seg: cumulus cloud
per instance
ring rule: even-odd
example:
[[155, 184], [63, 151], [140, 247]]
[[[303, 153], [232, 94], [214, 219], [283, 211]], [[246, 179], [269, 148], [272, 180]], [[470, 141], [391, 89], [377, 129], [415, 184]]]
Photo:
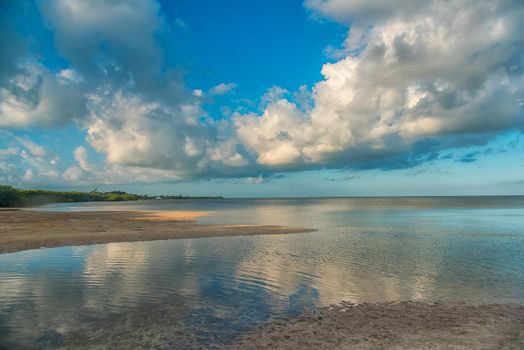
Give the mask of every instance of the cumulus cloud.
[[89, 158], [89, 151], [83, 146], [79, 146], [72, 152], [77, 163], [70, 166], [61, 174], [62, 179], [72, 184], [107, 184], [141, 182], [146, 183], [160, 181], [166, 182], [179, 180], [182, 178], [171, 170], [167, 170], [123, 165], [107, 163], [98, 163], [92, 162]]
[[36, 63], [24, 63], [18, 65], [11, 75], [0, 87], [0, 127], [52, 126], [63, 125], [69, 121], [79, 117], [85, 112], [85, 100], [80, 90], [72, 89], [62, 83], [64, 78], [55, 76], [46, 68]]
[[32, 45], [33, 38], [29, 39], [19, 32], [21, 14], [30, 16], [32, 9], [26, 2], [9, 1], [0, 5], [0, 50], [2, 54], [0, 58], [0, 128], [24, 128], [29, 126], [48, 127], [60, 126], [81, 115], [84, 111], [84, 103], [81, 91], [64, 86], [64, 78], [72, 79], [73, 69], [64, 69], [60, 74], [56, 74], [40, 62], [41, 53], [36, 51], [37, 45]]
[[46, 155], [47, 151], [44, 147], [40, 145], [35, 143], [28, 138], [26, 137], [17, 137], [16, 140], [30, 152], [33, 156], [38, 157], [43, 157]]
[[245, 183], [248, 184], [260, 184], [264, 183], [264, 179], [262, 175], [260, 175], [256, 177], [248, 177], [245, 179]]
[[0, 141], [8, 146], [0, 150], [0, 183], [10, 183], [18, 185], [24, 183], [42, 183], [57, 182], [61, 180], [59, 167], [60, 159], [56, 153], [50, 149], [40, 144], [36, 143], [27, 137], [15, 136], [12, 133], [0, 132]]
[[346, 24], [358, 24], [363, 23], [369, 25], [378, 21], [386, 20], [392, 17], [407, 17], [418, 13], [430, 4], [432, 0], [427, 1], [409, 0], [391, 0], [386, 2], [379, 0], [306, 0], [305, 4], [309, 9], [313, 10], [314, 14], [328, 17]]
[[[0, 63], [0, 128], [55, 127], [71, 123], [85, 131], [87, 145], [74, 150], [75, 164], [61, 169], [49, 150], [40, 151], [22, 138], [0, 151], [1, 172], [18, 179], [63, 178], [72, 182], [104, 181], [111, 178], [114, 182], [168, 180], [204, 177], [240, 177], [257, 179], [257, 175], [317, 168], [380, 168], [409, 167], [433, 160], [445, 149], [485, 143], [500, 133], [523, 129], [524, 77], [524, 4], [520, 1], [457, 0], [437, 1], [392, 0], [387, 2], [375, 0], [307, 0], [305, 4], [315, 16], [336, 20], [348, 26], [348, 35], [334, 62], [324, 64], [321, 72], [324, 78], [309, 89], [303, 86], [295, 93], [275, 86], [260, 98], [259, 111], [240, 114], [235, 106], [219, 106], [224, 118], [207, 115], [204, 103], [236, 89], [236, 83], [221, 83], [208, 90], [187, 87], [179, 70], [165, 56], [170, 40], [163, 40], [172, 33], [157, 0], [82, 1], [78, 0], [37, 1], [38, 8], [51, 31], [58, 53], [65, 63], [51, 69], [41, 62], [41, 53], [14, 40], [2, 40]], [[0, 36], [8, 39], [14, 32], [9, 7], [1, 9]], [[105, 163], [89, 162], [88, 148], [105, 156]], [[20, 163], [10, 161], [11, 157], [19, 157]], [[43, 170], [37, 172], [39, 158]]]
[[162, 53], [156, 42], [156, 36], [163, 28], [163, 19], [160, 14], [160, 6], [155, 0], [126, 0], [104, 1], [55, 0], [51, 1], [39, 1], [40, 8], [50, 26], [54, 29], [55, 39], [59, 52], [75, 67], [91, 76], [101, 75], [100, 67], [111, 62], [117, 65], [123, 74], [132, 74], [135, 81], [139, 83], [150, 81], [160, 70], [163, 58]]
[[[90, 77], [83, 84], [89, 86], [84, 91], [86, 114], [77, 123], [86, 130], [89, 145], [106, 156], [107, 166], [102, 173], [122, 167], [136, 169], [129, 172], [144, 178], [156, 174], [161, 179], [175, 179], [204, 176], [229, 176], [249, 163], [238, 149], [242, 147], [232, 140], [234, 132], [227, 124], [208, 117], [201, 105], [204, 93], [199, 89], [192, 90], [186, 87], [182, 77], [173, 68], [165, 67], [163, 50], [155, 38], [170, 31], [161, 13], [159, 4], [152, 0], [118, 1], [108, 2], [102, 1], [86, 2], [74, 0], [57, 0], [40, 3], [48, 22], [56, 29], [56, 39], [59, 49], [75, 69], [61, 71], [59, 77], [73, 83], [83, 82], [83, 77]], [[90, 171], [79, 163], [63, 174], [71, 179], [76, 178], [88, 179], [91, 174], [102, 171]], [[222, 83], [210, 89], [209, 95], [224, 95], [236, 87], [234, 83]]]
[[[396, 166], [416, 164], [424, 159], [423, 154], [458, 145], [466, 146], [469, 141], [485, 140], [498, 133], [523, 127], [524, 69], [523, 57], [524, 47], [523, 31], [524, 7], [520, 2], [465, 1], [461, 0], [416, 2], [413, 6], [408, 6], [410, 1], [395, 1], [385, 4], [374, 1], [313, 1], [306, 2], [313, 9], [341, 21], [348, 21], [357, 24], [357, 33], [352, 26], [346, 44], [351, 46], [346, 57], [334, 63], [325, 64], [321, 71], [325, 79], [317, 83], [312, 91], [313, 108], [304, 112], [292, 101], [282, 98], [270, 103], [261, 115], [243, 115], [236, 118], [235, 123], [240, 140], [256, 157], [257, 163], [272, 167], [287, 167], [300, 168], [323, 165], [337, 167], [388, 167], [388, 160], [393, 160]], [[368, 23], [365, 33], [358, 29], [359, 23]], [[354, 43], [365, 40], [356, 53]]]
[[[75, 125], [86, 131], [88, 144], [105, 156], [107, 164], [97, 168], [87, 168], [84, 148], [75, 150], [76, 163], [61, 174], [69, 181], [86, 181], [100, 178], [99, 174], [112, 174], [117, 182], [121, 179], [134, 180], [128, 176], [120, 176], [119, 172], [126, 168], [139, 179], [148, 179], [157, 176], [160, 180], [209, 175], [228, 176], [249, 162], [237, 150], [240, 146], [232, 140], [234, 133], [230, 126], [208, 117], [201, 107], [202, 90], [188, 90], [177, 69], [166, 64], [164, 54], [165, 47], [161, 47], [158, 38], [169, 33], [170, 28], [163, 19], [158, 2], [154, 0], [110, 1], [53, 0], [37, 2], [45, 21], [53, 31], [54, 39], [59, 52], [69, 65], [54, 73], [38, 62], [38, 53], [32, 53], [12, 67], [0, 84], [0, 127], [20, 128], [34, 126], [55, 127], [73, 121]], [[209, 95], [224, 95], [236, 87], [234, 83], [221, 83], [210, 90]]]
[[77, 72], [73, 69], [63, 69], [56, 75], [63, 84], [76, 84], [80, 83], [84, 81], [83, 77]]
[[208, 174], [217, 175], [232, 173], [239, 167], [247, 165], [247, 161], [237, 150], [238, 145], [226, 137], [228, 130], [220, 130], [224, 126], [208, 118], [201, 121], [202, 111], [198, 104], [191, 103], [174, 105], [165, 103], [159, 100], [147, 100], [137, 95], [109, 89], [90, 95], [88, 106], [90, 113], [87, 124], [87, 140], [93, 148], [106, 155], [109, 164], [167, 170], [171, 171], [172, 175], [179, 178], [200, 176]]
[[78, 146], [73, 152], [74, 157], [78, 165], [73, 165], [68, 168], [64, 171], [62, 175], [65, 180], [70, 182], [79, 183], [83, 183], [92, 181], [96, 180], [100, 180], [102, 174], [97, 168], [97, 167], [89, 162], [88, 157], [87, 149], [83, 146]]
[[206, 145], [206, 135], [201, 133], [207, 130], [199, 126], [198, 118], [201, 112], [197, 106], [189, 104], [172, 106], [163, 104], [158, 101], [147, 101], [137, 95], [108, 89], [89, 96], [89, 102], [90, 118], [87, 124], [87, 140], [97, 151], [105, 153], [109, 163], [125, 165], [163, 168], [177, 170], [183, 172], [192, 170], [196, 164], [189, 165], [190, 159], [203, 153], [203, 149]]
[[[51, 69], [40, 62], [43, 55], [36, 46], [26, 50], [21, 49], [10, 40], [4, 40], [0, 43], [2, 51], [12, 58], [12, 62], [2, 63], [0, 81], [0, 127], [18, 128], [36, 126], [56, 127], [73, 121], [81, 127], [85, 127], [85, 118], [88, 114], [88, 97], [103, 87], [110, 86], [116, 90], [131, 90], [150, 99], [157, 98], [174, 104], [183, 103], [192, 94], [185, 86], [181, 76], [176, 70], [165, 65], [163, 51], [158, 42], [158, 38], [170, 32], [160, 12], [160, 5], [154, 0], [112, 1], [99, 1], [59, 0], [45, 1], [35, 0], [46, 24], [52, 30], [54, 42], [59, 54], [67, 63], [65, 67]], [[5, 21], [0, 28], [2, 40], [17, 30], [15, 21], [7, 20], [21, 15], [15, 2], [0, 10]]]
[[233, 83], [221, 83], [217, 85], [210, 89], [210, 94], [213, 95], [223, 95], [228, 93], [232, 91], [232, 90], [236, 88], [237, 84]]

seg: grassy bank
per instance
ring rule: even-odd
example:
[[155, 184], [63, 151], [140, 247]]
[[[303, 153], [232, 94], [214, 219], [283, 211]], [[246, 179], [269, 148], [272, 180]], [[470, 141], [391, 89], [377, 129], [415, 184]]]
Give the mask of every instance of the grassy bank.
[[29, 190], [18, 189], [11, 186], [0, 185], [0, 208], [35, 206], [52, 203], [91, 202], [106, 202], [129, 201], [148, 199], [178, 199], [201, 198], [222, 198], [220, 197], [202, 197], [174, 196], [154, 196], [130, 194], [122, 191], [100, 192], [96, 190], [89, 192], [65, 191]]

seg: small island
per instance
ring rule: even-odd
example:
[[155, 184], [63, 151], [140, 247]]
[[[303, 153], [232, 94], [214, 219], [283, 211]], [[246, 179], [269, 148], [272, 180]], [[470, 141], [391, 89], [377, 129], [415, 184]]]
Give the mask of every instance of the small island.
[[54, 203], [91, 202], [110, 202], [125, 201], [148, 200], [159, 199], [157, 200], [178, 199], [222, 199], [222, 196], [210, 196], [196, 197], [180, 195], [164, 195], [156, 196], [132, 194], [122, 191], [99, 192], [97, 188], [90, 192], [67, 191], [32, 190], [18, 189], [8, 185], [0, 185], [0, 208], [10, 208], [36, 206]]

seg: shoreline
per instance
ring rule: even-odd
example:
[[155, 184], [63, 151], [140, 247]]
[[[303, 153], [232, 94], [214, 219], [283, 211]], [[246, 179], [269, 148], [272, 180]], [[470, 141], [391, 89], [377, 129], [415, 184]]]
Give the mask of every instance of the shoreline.
[[253, 330], [239, 336], [227, 349], [300, 349], [304, 348], [327, 349], [408, 349], [412, 350], [419, 349], [524, 349], [524, 305], [516, 304], [476, 304], [457, 301], [440, 301], [434, 302], [412, 301], [369, 303], [356, 304], [349, 302], [343, 302], [333, 305], [321, 307], [312, 312], [307, 312], [296, 317], [270, 321]]
[[120, 242], [131, 242], [161, 240], [234, 236], [304, 233], [312, 232], [317, 230], [307, 228], [270, 225], [250, 225], [218, 224], [210, 225], [197, 223], [196, 218], [209, 215], [209, 212], [172, 212], [150, 211], [91, 211], [63, 212], [19, 210], [0, 211], [0, 254], [42, 248], [47, 248]]

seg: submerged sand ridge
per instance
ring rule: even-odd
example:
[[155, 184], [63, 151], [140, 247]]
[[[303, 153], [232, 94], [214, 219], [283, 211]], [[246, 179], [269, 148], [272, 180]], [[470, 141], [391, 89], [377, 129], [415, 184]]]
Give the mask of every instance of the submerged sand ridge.
[[358, 304], [343, 302], [339, 304], [321, 308], [312, 313], [307, 313], [295, 318], [272, 321], [238, 338], [228, 349], [355, 349], [360, 350], [383, 349], [408, 350], [430, 349], [434, 350], [455, 349], [481, 350], [496, 349], [508, 349], [520, 350], [524, 349], [524, 305], [500, 304], [491, 304], [475, 305], [462, 302], [421, 302], [405, 301], [392, 303]]
[[315, 231], [313, 229], [294, 227], [263, 225], [203, 225], [196, 222], [196, 218], [212, 214], [207, 212], [165, 212], [143, 211], [96, 211], [74, 212], [53, 212], [20, 210], [18, 211], [0, 211], [0, 253], [4, 253], [46, 247], [53, 247], [75, 245], [83, 245], [114, 242], [127, 242], [172, 239], [202, 238], [207, 237], [253, 235], [298, 233]]

